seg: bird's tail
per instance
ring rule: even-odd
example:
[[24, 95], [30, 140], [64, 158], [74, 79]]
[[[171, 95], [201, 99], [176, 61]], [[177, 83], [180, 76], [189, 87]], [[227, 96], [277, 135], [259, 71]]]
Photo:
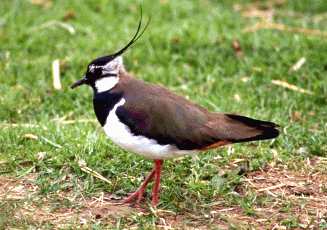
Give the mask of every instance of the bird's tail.
[[243, 129], [243, 135], [238, 135], [234, 136], [237, 138], [230, 140], [234, 143], [242, 142], [246, 142], [259, 140], [263, 140], [275, 138], [279, 136], [280, 132], [277, 128], [280, 127], [279, 125], [274, 123], [265, 121], [257, 120], [250, 118], [233, 114], [225, 114], [227, 117], [231, 119], [230, 121], [240, 126], [243, 126], [242, 131]]

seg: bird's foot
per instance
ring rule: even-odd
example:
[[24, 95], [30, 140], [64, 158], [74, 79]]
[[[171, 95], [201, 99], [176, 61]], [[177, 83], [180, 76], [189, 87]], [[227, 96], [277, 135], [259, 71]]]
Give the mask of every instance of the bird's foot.
[[[144, 190], [142, 193], [141, 188], [140, 188], [135, 192], [127, 195], [130, 195], [126, 198], [119, 201], [119, 203], [123, 204], [132, 202], [134, 199], [138, 198], [136, 202], [139, 203], [143, 200]], [[158, 197], [152, 196], [152, 198], [151, 205], [154, 206], [158, 204], [159, 202]], [[132, 204], [133, 207], [141, 207], [136, 204]]]
[[128, 197], [124, 199], [123, 199], [119, 202], [123, 204], [131, 202], [133, 199], [138, 198], [137, 202], [140, 203], [142, 201], [144, 192], [145, 190], [146, 184], [144, 187], [144, 183], [143, 185]]
[[156, 205], [159, 203], [158, 197], [159, 185], [161, 172], [161, 168], [164, 162], [164, 160], [154, 160], [155, 164], [155, 167], [149, 175], [145, 180], [142, 185], [138, 188], [136, 192], [135, 192], [131, 195], [125, 199], [124, 199], [119, 202], [123, 204], [131, 202], [134, 199], [138, 197], [137, 203], [138, 202], [139, 204], [142, 200], [145, 189], [147, 185], [151, 180], [156, 175], [154, 187], [154, 192], [153, 197], [151, 203], [151, 205], [155, 206]]

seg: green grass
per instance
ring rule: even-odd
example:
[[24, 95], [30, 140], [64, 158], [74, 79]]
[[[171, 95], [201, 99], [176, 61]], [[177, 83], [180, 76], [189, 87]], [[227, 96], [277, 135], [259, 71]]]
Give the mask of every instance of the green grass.
[[[32, 124], [38, 127], [12, 127], [0, 128], [0, 175], [24, 181], [26, 176], [34, 175], [32, 182], [37, 185], [37, 191], [19, 201], [0, 199], [0, 227], [31, 228], [36, 227], [53, 228], [56, 224], [50, 221], [40, 222], [23, 215], [20, 219], [10, 217], [18, 210], [22, 210], [26, 202], [41, 206], [52, 206], [51, 212], [64, 207], [78, 209], [84, 207], [76, 198], [98, 196], [103, 190], [110, 193], [134, 191], [153, 168], [153, 162], [122, 150], [111, 142], [101, 130], [91, 123], [61, 124], [61, 119], [66, 116], [66, 120], [95, 119], [92, 103], [92, 89], [86, 86], [73, 90], [68, 87], [84, 75], [89, 62], [98, 57], [116, 52], [130, 41], [134, 35], [140, 17], [139, 6], [142, 5], [144, 25], [150, 16], [150, 25], [141, 38], [123, 55], [126, 68], [135, 78], [162, 85], [213, 111], [245, 115], [253, 118], [275, 122], [282, 126], [280, 137], [274, 140], [233, 145], [233, 151], [223, 148], [202, 153], [197, 156], [165, 161], [158, 208], [172, 211], [189, 217], [179, 226], [214, 226], [214, 218], [206, 218], [213, 205], [227, 207], [242, 206], [246, 215], [261, 215], [254, 210], [257, 205], [275, 202], [275, 197], [259, 197], [249, 188], [245, 190], [243, 178], [237, 175], [237, 168], [242, 167], [254, 172], [268, 167], [273, 161], [289, 170], [301, 170], [305, 159], [316, 159], [327, 156], [327, 97], [326, 58], [327, 48], [326, 37], [269, 29], [257, 30], [250, 33], [241, 33], [245, 28], [260, 22], [260, 18], [244, 18], [242, 14], [252, 2], [260, 10], [276, 9], [272, 22], [309, 30], [327, 31], [326, 4], [322, 1], [300, 1], [292, 0], [277, 4], [267, 1], [228, 1], [176, 1], [75, 1], [53, 0], [51, 8], [21, 0], [1, 2], [0, 13], [0, 125], [13, 124]], [[84, 228], [122, 228], [127, 226], [154, 227], [159, 217], [149, 211], [147, 215], [134, 215], [110, 218], [106, 223], [92, 218], [85, 226], [73, 220], [60, 228], [69, 229], [78, 226]], [[51, 65], [55, 59], [60, 59], [62, 90], [53, 90]], [[85, 160], [86, 164], [112, 182], [108, 184], [82, 171], [78, 164], [78, 160]], [[311, 95], [273, 85], [271, 80], [281, 80], [316, 93]], [[75, 28], [75, 35], [56, 24], [43, 28], [39, 26], [53, 20], [66, 23]], [[230, 229], [246, 227], [222, 214], [218, 219], [229, 224]], [[276, 221], [290, 228], [300, 226], [297, 217]], [[289, 69], [303, 56], [307, 60], [298, 71], [288, 74]], [[237, 38], [244, 54], [239, 60], [231, 44]], [[69, 199], [62, 199], [56, 194], [69, 191]], [[325, 174], [325, 167], [315, 167], [311, 171]], [[38, 136], [38, 140], [24, 138], [25, 133]], [[326, 217], [318, 220], [321, 228], [326, 226]], [[230, 165], [236, 159], [244, 159], [235, 167]], [[289, 216], [292, 205], [290, 201], [285, 211]], [[39, 152], [44, 152], [43, 158], [37, 157]], [[236, 3], [241, 10], [235, 12]], [[240, 96], [239, 101], [234, 98], [236, 94]], [[277, 161], [273, 149], [278, 153]], [[68, 12], [73, 18], [66, 18]]]

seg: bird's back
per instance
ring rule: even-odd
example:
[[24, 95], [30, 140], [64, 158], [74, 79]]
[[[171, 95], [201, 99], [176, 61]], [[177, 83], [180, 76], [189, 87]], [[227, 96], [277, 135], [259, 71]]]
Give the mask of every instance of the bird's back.
[[141, 135], [151, 139], [157, 140], [159, 144], [165, 145], [167, 144], [176, 145], [179, 150], [205, 150], [222, 146], [227, 144], [274, 138], [279, 135], [278, 125], [268, 122], [253, 119], [241, 116], [230, 114], [215, 113], [179, 95], [164, 87], [145, 82], [126, 76], [117, 87], [115, 90], [119, 93], [123, 88], [126, 93], [124, 95], [125, 103], [117, 109], [117, 114], [122, 123], [130, 127], [134, 135]]

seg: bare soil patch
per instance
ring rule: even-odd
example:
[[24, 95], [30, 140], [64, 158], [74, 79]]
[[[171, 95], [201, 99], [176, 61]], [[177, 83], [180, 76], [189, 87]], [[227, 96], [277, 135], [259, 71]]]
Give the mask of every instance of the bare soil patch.
[[[117, 204], [110, 200], [110, 194], [105, 192], [98, 197], [79, 197], [74, 200], [75, 205], [68, 208], [64, 206], [56, 207], [60, 201], [64, 202], [69, 199], [69, 192], [56, 194], [56, 200], [51, 199], [38, 195], [38, 186], [32, 182], [37, 175], [30, 174], [18, 179], [14, 179], [4, 175], [0, 175], [0, 200], [2, 204], [0, 208], [0, 215], [12, 213], [12, 218], [18, 220], [24, 218], [39, 224], [46, 223], [56, 228], [69, 226], [73, 223], [82, 227], [92, 222], [100, 221], [112, 227], [116, 225], [119, 217], [123, 217], [132, 222], [135, 217], [145, 215], [153, 215], [157, 217], [157, 227], [164, 229], [178, 228], [183, 229], [204, 229], [217, 227], [228, 229], [232, 227], [241, 228], [253, 227], [259, 229], [286, 229], [286, 227], [305, 228], [318, 228], [322, 225], [322, 221], [327, 219], [327, 175], [310, 169], [316, 163], [312, 161], [308, 170], [294, 171], [277, 168], [266, 168], [260, 171], [249, 172], [244, 178], [245, 182], [237, 189], [239, 194], [245, 198], [249, 196], [249, 189], [253, 192], [256, 198], [250, 209], [259, 215], [248, 215], [240, 204], [228, 206], [215, 205], [211, 207], [210, 214], [195, 214], [182, 211], [178, 213], [168, 210], [159, 210], [155, 208], [148, 210], [132, 207], [128, 204], [122, 205]], [[19, 208], [14, 208], [11, 202], [20, 202]], [[130, 228], [138, 227], [136, 223]]]

